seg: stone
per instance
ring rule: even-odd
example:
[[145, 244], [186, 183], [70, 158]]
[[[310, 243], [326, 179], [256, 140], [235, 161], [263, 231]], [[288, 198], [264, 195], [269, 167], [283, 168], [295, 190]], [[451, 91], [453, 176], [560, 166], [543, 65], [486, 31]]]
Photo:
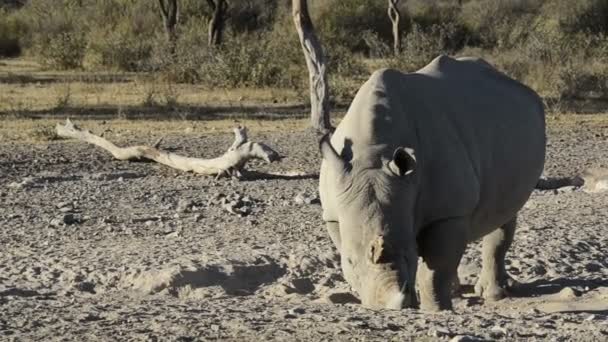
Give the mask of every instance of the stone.
[[297, 315], [298, 314], [303, 314], [305, 313], [305, 309], [298, 307], [294, 308], [293, 308], [288, 311], [289, 314]]
[[564, 287], [557, 295], [557, 297], [562, 300], [568, 300], [573, 299], [581, 295], [580, 294], [580, 293], [572, 288], [570, 287]]
[[594, 262], [590, 262], [585, 265], [585, 270], [589, 272], [597, 272], [601, 270], [601, 265], [598, 265], [600, 264]]
[[448, 341], [451, 342], [470, 342], [481, 341], [483, 340], [479, 338], [474, 336], [466, 335], [457, 335]]
[[490, 330], [490, 336], [493, 338], [497, 339], [508, 336], [507, 335], [507, 329], [503, 327], [497, 326], [493, 326]]
[[429, 335], [432, 337], [437, 337], [437, 338], [449, 336], [451, 334], [449, 330], [446, 328], [441, 327], [437, 327], [430, 330], [429, 331]]
[[64, 214], [62, 218], [63, 223], [67, 224], [65, 225], [70, 225], [78, 222], [73, 214]]

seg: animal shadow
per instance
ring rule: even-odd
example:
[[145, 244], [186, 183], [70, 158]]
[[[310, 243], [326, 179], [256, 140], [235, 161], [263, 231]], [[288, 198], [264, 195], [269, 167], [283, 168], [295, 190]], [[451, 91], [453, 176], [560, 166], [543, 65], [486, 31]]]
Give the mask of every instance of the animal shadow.
[[563, 278], [557, 278], [559, 279], [547, 280], [538, 280], [528, 283], [521, 283], [510, 290], [512, 296], [521, 298], [530, 297], [534, 297], [554, 294], [558, 293], [567, 287], [576, 288], [587, 288], [591, 290], [601, 287], [608, 287], [608, 279], [603, 279], [599, 278], [589, 279]]
[[252, 295], [257, 290], [264, 285], [272, 283], [285, 274], [285, 269], [275, 263], [266, 263], [268, 264], [254, 265], [249, 264], [223, 265], [219, 266], [213, 265], [193, 270], [187, 270], [181, 271], [173, 280], [171, 293], [178, 296], [177, 289], [189, 286], [194, 289], [199, 288], [215, 286], [220, 286], [227, 295], [240, 296]]

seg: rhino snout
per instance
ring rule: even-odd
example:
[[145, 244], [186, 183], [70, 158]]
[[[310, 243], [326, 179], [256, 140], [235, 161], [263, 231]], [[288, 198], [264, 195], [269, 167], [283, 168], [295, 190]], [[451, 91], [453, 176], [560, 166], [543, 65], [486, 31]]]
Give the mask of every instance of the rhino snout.
[[370, 281], [368, 284], [364, 284], [364, 291], [360, 294], [361, 296], [362, 304], [367, 307], [377, 309], [386, 309], [399, 310], [401, 309], [415, 306], [415, 302], [413, 288], [406, 283], [400, 284], [398, 276], [395, 272], [388, 272], [391, 274], [383, 274]]

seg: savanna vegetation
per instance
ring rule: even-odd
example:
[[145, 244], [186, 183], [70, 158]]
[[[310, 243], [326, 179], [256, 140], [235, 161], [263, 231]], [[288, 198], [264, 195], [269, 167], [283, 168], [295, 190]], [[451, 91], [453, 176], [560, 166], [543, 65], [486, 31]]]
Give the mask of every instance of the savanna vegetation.
[[[160, 84], [140, 98], [142, 102], [159, 102], [156, 92], [164, 94], [162, 102], [169, 105], [179, 102], [180, 87], [191, 85], [208, 90], [230, 92], [236, 89], [278, 89], [290, 99], [307, 100], [308, 75], [291, 16], [291, 1], [281, 0], [208, 1], [198, 0], [177, 0], [179, 10], [171, 26], [170, 1], [128, 0], [48, 0], [10, 1], [4, 0], [0, 10], [0, 55], [35, 61], [47, 70], [91, 73], [110, 72]], [[529, 85], [554, 105], [560, 100], [576, 98], [606, 98], [608, 94], [608, 2], [603, 0], [402, 0], [395, 3], [401, 14], [397, 28], [401, 38], [400, 44], [393, 44], [393, 27], [387, 12], [387, 0], [310, 0], [309, 5], [313, 23], [328, 58], [331, 95], [334, 102], [347, 103], [357, 88], [374, 68], [394, 67], [404, 71], [415, 71], [439, 53], [482, 56], [511, 76]], [[68, 102], [77, 86], [61, 92]], [[62, 105], [59, 95], [55, 105]], [[159, 3], [167, 4], [163, 10]]]

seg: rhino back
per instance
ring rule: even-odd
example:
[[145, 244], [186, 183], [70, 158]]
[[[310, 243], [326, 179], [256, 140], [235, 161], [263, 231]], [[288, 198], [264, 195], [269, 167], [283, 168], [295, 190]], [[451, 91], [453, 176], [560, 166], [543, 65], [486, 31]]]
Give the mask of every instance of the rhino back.
[[[419, 193], [415, 219], [419, 228], [427, 223], [447, 217], [470, 216], [472, 222], [471, 239], [482, 236], [495, 227], [509, 220], [523, 206], [542, 172], [545, 148], [544, 113], [538, 96], [530, 89], [496, 71], [487, 62], [471, 59], [457, 60], [441, 55], [424, 68], [415, 73], [405, 74], [388, 69], [376, 71], [361, 88], [332, 138], [332, 144], [345, 158], [374, 167], [380, 166], [381, 157], [390, 158], [396, 146], [406, 146], [415, 148], [418, 163]], [[321, 177], [328, 175], [322, 168]], [[326, 185], [332, 181], [322, 180]]]

